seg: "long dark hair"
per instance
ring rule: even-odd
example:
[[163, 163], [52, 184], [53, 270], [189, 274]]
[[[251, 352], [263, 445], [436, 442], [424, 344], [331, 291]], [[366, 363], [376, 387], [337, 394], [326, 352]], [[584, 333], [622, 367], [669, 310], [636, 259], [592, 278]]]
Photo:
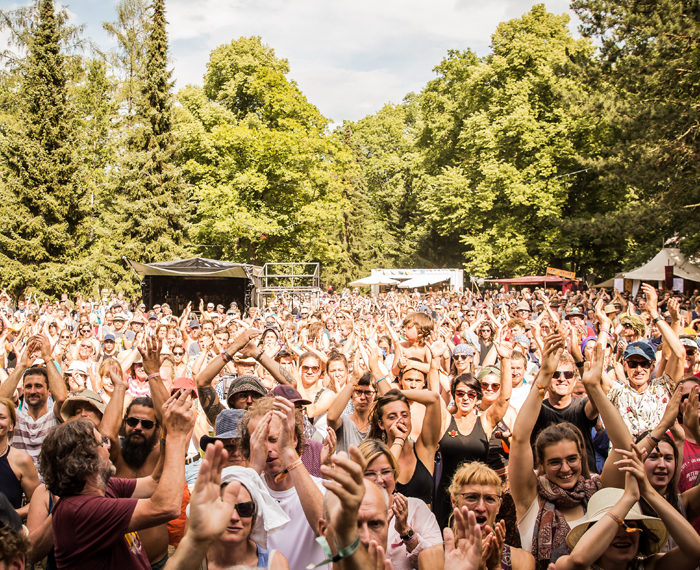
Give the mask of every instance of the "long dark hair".
[[[676, 475], [681, 467], [679, 460], [678, 449], [670, 436], [665, 432], [659, 439], [659, 443], [664, 442], [671, 446], [674, 459], [674, 472], [671, 476], [670, 480], [663, 495], [664, 499], [676, 510], [685, 516], [681, 511], [679, 499], [679, 493], [677, 485], [677, 479]], [[658, 516], [654, 510], [650, 507], [646, 501], [642, 499], [640, 505], [643, 513], [652, 516]], [[640, 442], [651, 433], [649, 429], [639, 435], [636, 440], [636, 444]], [[658, 443], [656, 447], [658, 448]]]
[[372, 408], [370, 416], [370, 428], [367, 439], [376, 439], [382, 441], [386, 441], [386, 433], [379, 425], [382, 415], [382, 411], [385, 406], [393, 402], [402, 401], [410, 411], [410, 406], [407, 397], [397, 389], [392, 389], [387, 392], [376, 400]]

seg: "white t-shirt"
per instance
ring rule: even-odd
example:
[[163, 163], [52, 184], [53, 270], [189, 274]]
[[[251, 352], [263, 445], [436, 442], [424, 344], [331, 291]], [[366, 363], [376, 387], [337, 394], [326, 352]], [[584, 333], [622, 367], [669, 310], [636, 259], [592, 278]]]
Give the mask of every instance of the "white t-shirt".
[[[281, 532], [273, 533], [268, 536], [268, 550], [279, 550], [287, 559], [290, 569], [304, 569], [310, 564], [315, 565], [326, 558], [324, 551], [316, 541], [316, 534], [309, 524], [305, 515], [295, 487], [285, 491], [276, 491], [268, 488], [269, 493], [279, 504], [286, 514], [290, 517], [290, 521]], [[313, 481], [325, 495], [325, 488], [321, 483], [321, 479], [312, 476]], [[319, 566], [319, 570], [329, 570], [329, 565]]]

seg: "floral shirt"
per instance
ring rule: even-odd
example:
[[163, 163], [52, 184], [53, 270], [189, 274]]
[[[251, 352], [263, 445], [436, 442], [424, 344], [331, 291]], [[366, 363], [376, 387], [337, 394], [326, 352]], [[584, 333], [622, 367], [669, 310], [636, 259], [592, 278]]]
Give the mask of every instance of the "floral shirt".
[[627, 382], [616, 382], [608, 393], [608, 398], [618, 409], [632, 436], [636, 438], [642, 432], [653, 429], [659, 424], [671, 395], [672, 385], [670, 377], [666, 373], [660, 378], [652, 379], [648, 388], [640, 393], [632, 389]]

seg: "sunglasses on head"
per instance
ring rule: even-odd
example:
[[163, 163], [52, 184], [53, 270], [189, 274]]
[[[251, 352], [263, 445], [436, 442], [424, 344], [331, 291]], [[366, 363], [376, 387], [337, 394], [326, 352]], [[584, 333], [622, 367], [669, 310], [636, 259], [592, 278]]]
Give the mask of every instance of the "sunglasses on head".
[[155, 422], [152, 420], [133, 417], [127, 417], [124, 422], [130, 427], [134, 428], [140, 424], [141, 424], [143, 428], [147, 430], [151, 429], [155, 426]]
[[558, 370], [553, 374], [553, 378], [562, 378], [562, 377], [568, 380], [572, 379], [574, 376], [574, 372], [572, 371], [564, 371]]

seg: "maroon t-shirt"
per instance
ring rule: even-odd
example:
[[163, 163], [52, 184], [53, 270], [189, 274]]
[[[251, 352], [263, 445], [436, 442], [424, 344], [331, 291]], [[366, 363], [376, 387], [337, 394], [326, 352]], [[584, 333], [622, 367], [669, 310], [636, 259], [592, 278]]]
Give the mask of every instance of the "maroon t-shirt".
[[139, 499], [131, 498], [137, 484], [135, 479], [111, 478], [108, 484], [105, 497], [94, 495], [80, 495], [62, 498], [58, 501], [54, 510], [52, 523], [54, 539], [56, 564], [58, 568], [93, 570], [97, 568], [120, 570], [150, 570], [150, 565], [144, 549], [136, 532], [127, 533], [128, 525]]

